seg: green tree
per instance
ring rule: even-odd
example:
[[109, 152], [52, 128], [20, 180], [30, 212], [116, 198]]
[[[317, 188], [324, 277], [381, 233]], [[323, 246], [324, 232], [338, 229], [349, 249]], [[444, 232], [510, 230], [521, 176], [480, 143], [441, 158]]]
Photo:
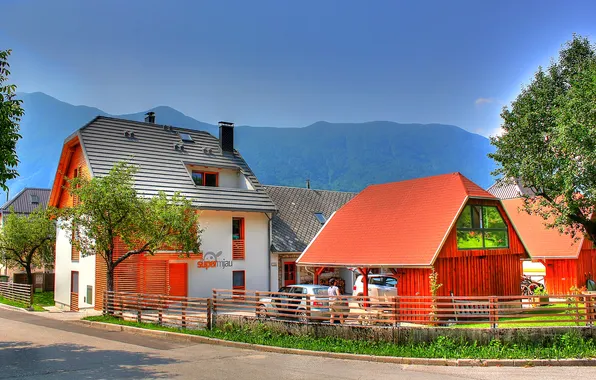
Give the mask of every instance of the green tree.
[[[137, 168], [125, 162], [119, 162], [104, 177], [95, 177], [90, 180], [80, 177], [68, 180], [68, 190], [78, 201], [76, 206], [61, 210], [60, 221], [62, 228], [73, 231], [70, 238], [71, 242], [83, 257], [96, 254], [101, 256], [106, 263], [107, 275], [107, 290], [114, 290], [114, 270], [122, 262], [132, 256], [142, 254], [152, 255], [157, 250], [167, 247], [182, 254], [198, 253], [200, 249], [200, 231], [198, 223], [198, 215], [188, 200], [178, 194], [168, 197], [163, 191], [151, 198], [140, 197], [134, 187], [134, 178]], [[119, 238], [128, 249], [123, 255], [116, 257], [116, 243]]]
[[7, 84], [6, 82], [10, 74], [9, 68], [8, 57], [11, 53], [11, 50], [0, 51], [0, 188], [7, 190], [6, 182], [19, 176], [16, 170], [18, 162], [16, 147], [17, 142], [21, 137], [19, 133], [19, 123], [25, 111], [21, 108], [22, 100], [15, 99], [16, 95], [16, 85]]
[[24, 268], [27, 275], [27, 280], [29, 284], [33, 284], [33, 278], [32, 273], [33, 267], [43, 267], [47, 268], [53, 266], [54, 258], [55, 234], [55, 224], [51, 217], [51, 211], [38, 207], [33, 212], [28, 215], [17, 215], [11, 207], [9, 214], [5, 216], [2, 229], [0, 229], [0, 251], [4, 257], [8, 267], [17, 268]]
[[542, 216], [547, 226], [576, 237], [584, 233], [596, 242], [596, 223], [591, 219], [596, 205], [596, 49], [588, 39], [576, 35], [563, 47], [557, 60], [553, 60], [546, 70], [539, 68], [530, 84], [525, 87], [510, 106], [501, 111], [503, 135], [491, 138], [491, 142], [497, 147], [496, 152], [489, 155], [500, 165], [494, 174], [504, 179], [519, 178], [524, 185], [532, 189], [536, 195], [526, 197], [524, 211]]

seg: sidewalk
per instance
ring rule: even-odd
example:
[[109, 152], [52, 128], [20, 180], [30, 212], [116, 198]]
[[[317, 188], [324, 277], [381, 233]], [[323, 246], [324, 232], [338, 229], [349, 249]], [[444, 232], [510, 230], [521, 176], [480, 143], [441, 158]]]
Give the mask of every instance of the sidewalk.
[[85, 317], [90, 316], [94, 316], [101, 315], [103, 312], [91, 309], [86, 309], [78, 312], [64, 311], [54, 306], [44, 307], [45, 312], [35, 312], [12, 306], [0, 303], [0, 309], [4, 309], [8, 310], [15, 311], [32, 314], [42, 317], [50, 318], [55, 320], [72, 321], [80, 320]]

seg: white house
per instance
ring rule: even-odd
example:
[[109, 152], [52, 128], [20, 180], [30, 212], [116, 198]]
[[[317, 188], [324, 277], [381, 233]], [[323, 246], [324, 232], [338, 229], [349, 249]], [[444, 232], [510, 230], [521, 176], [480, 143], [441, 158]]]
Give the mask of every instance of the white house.
[[[270, 197], [241, 156], [234, 148], [234, 126], [230, 123], [220, 122], [218, 139], [206, 132], [155, 124], [155, 114], [148, 113], [144, 123], [107, 117], [97, 117], [65, 140], [50, 198], [49, 204], [58, 208], [71, 207], [76, 201], [64, 187], [65, 179], [77, 176], [93, 177], [106, 175], [117, 161], [129, 160], [140, 168], [135, 176], [135, 186], [140, 196], [151, 197], [161, 190], [170, 195], [177, 191], [189, 199], [200, 214], [200, 223], [202, 230], [202, 255], [182, 259], [174, 252], [160, 252], [153, 256], [138, 255], [125, 260], [115, 270], [115, 290], [197, 297], [209, 296], [214, 288], [226, 288], [268, 290], [277, 286], [277, 278], [271, 275], [271, 259], [269, 247], [272, 216], [276, 208]], [[102, 307], [106, 282], [105, 263], [99, 255], [81, 257], [72, 247], [69, 239], [70, 231], [63, 230], [58, 222], [56, 246], [55, 285], [55, 300], [57, 305], [73, 310]], [[116, 258], [127, 249], [117, 241]]]

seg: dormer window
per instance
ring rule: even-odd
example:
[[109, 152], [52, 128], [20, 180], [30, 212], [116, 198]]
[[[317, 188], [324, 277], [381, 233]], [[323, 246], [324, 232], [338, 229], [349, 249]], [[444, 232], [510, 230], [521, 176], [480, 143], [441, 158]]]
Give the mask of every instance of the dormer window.
[[181, 140], [185, 142], [193, 142], [193, 140], [190, 134], [181, 132], [178, 133]]
[[192, 171], [192, 178], [196, 186], [200, 186], [217, 187], [218, 185], [218, 173], [214, 172]]
[[326, 223], [326, 219], [322, 212], [315, 212], [314, 215], [318, 221], [319, 221], [321, 225], [324, 225]]
[[467, 205], [463, 211], [457, 222], [457, 243], [458, 249], [483, 249], [508, 248], [508, 228], [497, 207], [493, 206]]
[[32, 204], [39, 204], [39, 196], [36, 194], [30, 194], [30, 200]]

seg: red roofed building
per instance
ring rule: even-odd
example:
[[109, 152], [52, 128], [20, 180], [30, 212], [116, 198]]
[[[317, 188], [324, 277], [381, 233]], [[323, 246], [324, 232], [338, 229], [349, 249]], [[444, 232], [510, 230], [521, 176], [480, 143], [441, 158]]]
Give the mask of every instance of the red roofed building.
[[516, 198], [501, 201], [508, 215], [532, 259], [539, 261], [545, 265], [546, 271], [545, 283], [548, 293], [552, 295], [569, 293], [571, 287], [581, 287], [585, 285], [587, 276], [594, 273], [596, 266], [596, 250], [593, 243], [590, 239], [582, 237], [576, 240], [572, 236], [563, 234], [556, 230], [545, 226], [545, 222], [539, 215], [531, 215], [522, 210], [524, 199]]
[[324, 267], [358, 267], [361, 273], [367, 273], [372, 268], [384, 268], [392, 271], [398, 278], [398, 294], [403, 296], [416, 295], [430, 295], [429, 275], [433, 266], [438, 275], [438, 282], [444, 285], [438, 290], [438, 295], [449, 295], [451, 291], [457, 296], [488, 295], [520, 295], [521, 260], [528, 257], [526, 251], [510, 222], [499, 200], [459, 173], [441, 175], [386, 184], [369, 186], [334, 214], [297, 261], [298, 265], [316, 267], [315, 273], [320, 273]]

